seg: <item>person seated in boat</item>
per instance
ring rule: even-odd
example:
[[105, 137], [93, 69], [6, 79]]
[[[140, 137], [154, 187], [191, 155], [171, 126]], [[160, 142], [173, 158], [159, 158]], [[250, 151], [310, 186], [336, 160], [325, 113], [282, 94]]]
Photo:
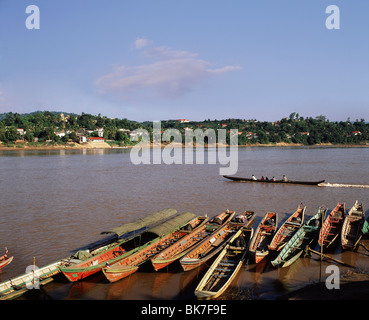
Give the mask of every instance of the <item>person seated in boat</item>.
[[287, 182], [288, 180], [286, 176], [284, 174], [282, 180], [284, 181], [282, 182]]
[[274, 181], [275, 183], [276, 179], [273, 175], [272, 181]]
[[265, 180], [265, 181], [269, 181], [269, 179], [266, 175]]
[[262, 175], [261, 180], [264, 181], [264, 176], [263, 177]]
[[257, 180], [257, 179], [254, 175], [253, 173], [252, 178], [252, 180]]

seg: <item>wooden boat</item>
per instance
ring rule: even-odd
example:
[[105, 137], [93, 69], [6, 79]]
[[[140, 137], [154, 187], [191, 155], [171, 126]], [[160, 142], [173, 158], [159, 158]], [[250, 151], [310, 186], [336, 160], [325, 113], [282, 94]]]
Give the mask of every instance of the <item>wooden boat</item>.
[[357, 200], [346, 216], [343, 225], [341, 235], [341, 243], [344, 250], [350, 249], [351, 250], [355, 250], [362, 236], [362, 229], [365, 217], [365, 212], [362, 204], [359, 204]]
[[164, 250], [158, 254], [151, 258], [151, 262], [156, 272], [165, 267], [178, 260], [188, 253], [193, 248], [212, 233], [226, 223], [230, 222], [235, 212], [226, 211], [214, 217], [203, 225], [184, 237], [181, 241], [175, 243]]
[[2, 269], [3, 268], [12, 262], [13, 258], [13, 256], [9, 257], [8, 257], [6, 253], [5, 255], [1, 256], [0, 259], [0, 273]]
[[60, 273], [59, 267], [66, 259], [62, 259], [57, 261], [40, 268], [36, 268], [34, 272], [32, 271], [26, 273], [0, 283], [0, 300], [8, 300], [16, 298], [20, 296], [29, 290], [34, 284], [36, 279], [38, 280], [37, 285], [42, 285], [52, 281], [54, 276]]
[[328, 210], [321, 208], [319, 208], [318, 212], [301, 227], [291, 238], [281, 250], [278, 255], [271, 263], [275, 267], [287, 267], [294, 263], [302, 254], [305, 251], [306, 247], [311, 245], [313, 241], [317, 238], [320, 228], [322, 224], [322, 219], [324, 219], [325, 213]]
[[277, 229], [278, 223], [278, 214], [274, 212], [268, 212], [263, 218], [259, 224], [255, 232], [251, 242], [249, 251], [257, 264], [266, 257], [269, 253], [268, 246], [273, 238]]
[[345, 217], [345, 203], [338, 203], [336, 207], [330, 213], [325, 220], [321, 229], [319, 237], [319, 245], [327, 249], [333, 247], [340, 235]]
[[236, 232], [241, 228], [245, 226], [251, 226], [254, 220], [252, 219], [248, 222], [244, 223], [234, 222], [232, 221], [227, 223], [223, 226], [212, 233], [198, 244], [184, 256], [179, 260], [180, 263], [184, 271], [192, 270], [200, 266], [214, 257], [222, 250]]
[[[73, 282], [81, 280], [98, 272], [108, 263], [112, 263], [123, 258], [127, 255], [133, 253], [133, 250], [145, 243], [159, 236], [157, 235], [146, 231], [149, 225], [154, 225], [163, 219], [173, 216], [178, 211], [170, 208], [155, 213], [131, 223], [123, 225], [109, 231], [105, 231], [102, 233], [114, 233], [118, 239], [104, 246], [99, 247], [92, 251], [86, 250], [79, 251], [59, 267], [60, 270], [69, 281]], [[129, 236], [125, 238], [119, 238], [124, 234], [129, 234]]]
[[218, 297], [225, 292], [237, 275], [245, 259], [253, 233], [253, 228], [241, 228], [232, 238], [213, 263], [200, 282], [195, 291], [195, 294], [197, 298], [213, 299]]
[[270, 251], [280, 251], [283, 247], [295, 233], [303, 224], [304, 220], [304, 215], [306, 207], [301, 204], [297, 209], [282, 225], [275, 234], [269, 246], [268, 247]]
[[60, 267], [76, 264], [76, 257], [82, 258], [83, 253], [88, 254], [93, 254], [98, 251], [103, 252], [104, 250], [108, 250], [111, 245], [117, 245], [121, 241], [126, 241], [123, 239], [116, 239], [120, 237], [131, 234], [137, 231], [137, 234], [154, 224], [162, 220], [170, 217], [177, 213], [177, 210], [172, 208], [168, 208], [139, 219], [131, 223], [126, 224], [109, 232], [115, 234], [115, 237], [96, 242], [88, 246], [88, 249], [81, 250], [73, 255], [50, 263], [42, 267], [36, 268], [34, 272], [30, 271], [0, 283], [0, 300], [8, 300], [16, 298], [28, 291], [30, 287], [32, 287], [36, 278], [40, 286], [50, 282], [61, 273]]
[[161, 231], [152, 229], [150, 230], [156, 234], [161, 234], [160, 236], [148, 242], [136, 250], [132, 253], [117, 261], [113, 261], [101, 269], [105, 276], [110, 282], [114, 282], [124, 278], [132, 274], [138, 270], [140, 266], [147, 262], [150, 258], [184, 237], [188, 234], [192, 232], [192, 230], [205, 224], [207, 221], [207, 217], [195, 217], [190, 220], [185, 220], [180, 224], [176, 223], [175, 227], [169, 225], [170, 231], [164, 223], [164, 230], [161, 225]]
[[306, 181], [286, 180], [288, 181], [280, 180], [263, 180], [259, 179], [255, 180], [250, 178], [234, 177], [234, 176], [223, 175], [223, 177], [234, 181], [243, 182], [255, 182], [266, 183], [275, 184], [273, 183], [280, 184], [289, 184], [308, 185], [319, 185], [319, 184], [324, 182], [326, 180], [312, 181]]

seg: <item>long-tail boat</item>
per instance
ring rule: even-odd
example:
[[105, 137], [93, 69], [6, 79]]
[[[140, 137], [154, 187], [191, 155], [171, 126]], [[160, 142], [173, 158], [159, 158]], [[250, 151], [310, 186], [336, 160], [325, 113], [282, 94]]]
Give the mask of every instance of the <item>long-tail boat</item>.
[[150, 232], [159, 236], [140, 247], [130, 254], [117, 261], [107, 264], [102, 270], [105, 276], [110, 282], [114, 282], [124, 278], [132, 274], [138, 270], [140, 266], [147, 262], [150, 258], [184, 237], [196, 228], [205, 224], [208, 218], [204, 217], [196, 217], [190, 216], [185, 212], [179, 221], [178, 218], [174, 224], [170, 221], [150, 230]]
[[109, 233], [113, 233], [114, 236], [94, 242], [83, 249], [78, 251], [71, 256], [57, 260], [46, 265], [12, 278], [0, 283], [0, 300], [8, 300], [16, 298], [28, 291], [34, 284], [36, 278], [38, 281], [38, 285], [43, 285], [54, 280], [54, 278], [60, 274], [60, 267], [75, 265], [83, 259], [88, 259], [91, 255], [95, 255], [106, 250], [113, 246], [117, 246], [128, 239], [132, 239], [133, 235], [139, 234], [151, 226], [156, 224], [176, 214], [177, 210], [172, 208], [168, 208], [158, 212], [152, 213], [144, 217], [118, 227], [106, 232], [102, 232], [102, 234]]
[[219, 255], [204, 276], [195, 290], [195, 294], [198, 299], [213, 299], [218, 297], [225, 292], [237, 275], [245, 259], [253, 234], [253, 228], [241, 228], [232, 238]]
[[322, 246], [327, 249], [332, 248], [339, 238], [342, 228], [345, 217], [345, 203], [338, 203], [336, 207], [332, 210], [325, 220], [320, 231], [319, 240], [318, 242], [320, 246]]
[[271, 263], [275, 267], [285, 267], [289, 266], [295, 262], [302, 254], [305, 251], [306, 247], [311, 245], [314, 240], [316, 240], [319, 231], [322, 224], [322, 219], [324, 219], [325, 214], [327, 210], [321, 207], [316, 214], [305, 223], [291, 238], [281, 250], [278, 255]]
[[[157, 224], [164, 219], [164, 220], [174, 216], [177, 212], [177, 210], [170, 208], [158, 212], [132, 222], [102, 233], [114, 233], [117, 239], [109, 244], [99, 247], [91, 252], [84, 250], [78, 251], [72, 258], [67, 260], [66, 262], [59, 266], [60, 270], [68, 280], [72, 282], [80, 280], [99, 272], [107, 263], [112, 263], [123, 258], [125, 256], [144, 243], [158, 237], [155, 234], [146, 232], [148, 226]], [[130, 236], [123, 238], [119, 238], [123, 235], [128, 233]]]
[[304, 220], [304, 215], [306, 207], [301, 204], [297, 209], [282, 225], [275, 234], [270, 244], [268, 247], [270, 251], [280, 251], [283, 247], [295, 233], [303, 224]]
[[233, 181], [244, 182], [253, 182], [260, 183], [279, 184], [283, 184], [312, 185], [319, 185], [319, 184], [324, 182], [326, 180], [312, 181], [308, 181], [288, 180], [279, 180], [267, 179], [269, 180], [262, 179], [258, 179], [246, 178], [231, 176], [225, 175], [222, 177], [229, 179]]
[[365, 212], [362, 204], [357, 201], [349, 211], [344, 220], [341, 235], [341, 240], [342, 248], [345, 250], [349, 249], [350, 250], [355, 250], [362, 236], [362, 229], [365, 217]]
[[268, 246], [273, 238], [277, 229], [278, 223], [278, 214], [274, 212], [267, 212], [259, 224], [255, 232], [251, 242], [249, 250], [251, 254], [254, 259], [255, 263], [258, 263], [264, 259], [269, 253]]
[[[198, 244], [207, 237], [213, 232], [232, 219], [233, 215], [231, 212], [224, 212], [209, 220], [207, 223], [186, 236], [179, 242], [174, 243], [174, 244], [167, 248], [157, 255], [150, 259], [155, 270], [157, 271], [165, 267], [178, 260], [184, 256]], [[243, 216], [250, 218], [251, 212], [245, 212]], [[242, 219], [240, 217], [236, 219]]]
[[221, 251], [238, 230], [244, 226], [251, 226], [254, 221], [254, 213], [248, 217], [246, 221], [240, 222], [236, 222], [231, 221], [223, 225], [223, 226], [212, 233], [193, 248], [186, 255], [182, 257], [179, 261], [184, 271], [192, 270], [200, 266], [214, 257]]

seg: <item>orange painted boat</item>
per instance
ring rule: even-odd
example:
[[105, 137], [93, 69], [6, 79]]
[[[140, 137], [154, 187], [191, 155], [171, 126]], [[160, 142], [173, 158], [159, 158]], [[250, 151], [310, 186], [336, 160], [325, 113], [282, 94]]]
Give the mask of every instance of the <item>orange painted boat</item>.
[[203, 240], [179, 260], [182, 267], [184, 271], [192, 270], [200, 266], [209, 260], [217, 255], [227, 244], [235, 233], [241, 228], [246, 226], [249, 227], [253, 225], [254, 219], [254, 212], [247, 221], [241, 223], [231, 221], [225, 224], [213, 232], [207, 237]]
[[[124, 278], [134, 273], [146, 262], [152, 257], [176, 242], [183, 238], [197, 228], [202, 226], [207, 222], [207, 218], [199, 216], [191, 219], [185, 218], [186, 222], [179, 225], [177, 223], [176, 227], [170, 226], [171, 230], [168, 234], [168, 229], [165, 225], [164, 228], [165, 232], [162, 232], [162, 235], [147, 243], [131, 254], [126, 257], [104, 267], [102, 270], [105, 276], [110, 282], [114, 282]], [[157, 234], [161, 233], [161, 231], [151, 230]]]
[[163, 268], [180, 259], [184, 256], [198, 244], [206, 238], [213, 232], [218, 229], [226, 223], [230, 222], [234, 214], [233, 212], [227, 211], [229, 212], [224, 212], [214, 217], [205, 224], [190, 234], [186, 235], [180, 242], [177, 242], [160, 253], [152, 258], [151, 262], [155, 270], [157, 271]]
[[270, 251], [280, 251], [283, 247], [292, 237], [303, 224], [304, 220], [304, 215], [306, 207], [301, 204], [297, 209], [282, 225], [275, 234], [269, 246], [268, 247]]
[[256, 263], [258, 263], [264, 259], [269, 253], [268, 246], [273, 238], [276, 232], [278, 224], [278, 214], [274, 212], [268, 212], [263, 218], [259, 224], [259, 225], [255, 232], [250, 245], [249, 251], [253, 257]]
[[318, 242], [320, 246], [322, 246], [327, 249], [333, 247], [339, 238], [342, 228], [345, 217], [346, 212], [345, 211], [345, 203], [338, 203], [336, 207], [330, 213], [325, 220], [321, 229]]

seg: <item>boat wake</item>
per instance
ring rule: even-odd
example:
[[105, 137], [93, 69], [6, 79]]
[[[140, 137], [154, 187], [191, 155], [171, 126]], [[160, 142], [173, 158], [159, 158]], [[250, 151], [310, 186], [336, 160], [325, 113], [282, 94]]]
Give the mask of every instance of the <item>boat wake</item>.
[[317, 186], [324, 187], [328, 187], [345, 188], [369, 188], [369, 185], [365, 185], [347, 184], [329, 183], [321, 183]]

